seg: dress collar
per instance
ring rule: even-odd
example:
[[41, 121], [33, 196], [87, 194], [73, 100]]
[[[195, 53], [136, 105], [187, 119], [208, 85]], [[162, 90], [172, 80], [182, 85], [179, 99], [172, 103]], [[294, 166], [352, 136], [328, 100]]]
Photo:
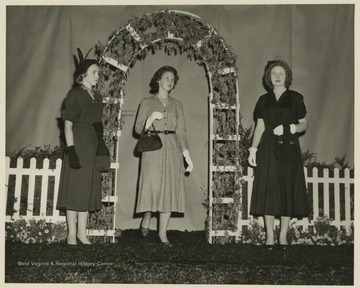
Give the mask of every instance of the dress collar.
[[164, 106], [162, 102], [160, 100], [155, 94], [154, 96], [156, 101], [164, 107], [166, 107], [169, 103], [173, 101], [173, 99], [169, 94], [168, 99], [167, 105]]
[[270, 95], [271, 95], [273, 100], [275, 103], [279, 103], [283, 102], [283, 100], [285, 97], [288, 91], [288, 89], [286, 89], [280, 96], [278, 100], [276, 98], [275, 94], [273, 90], [270, 91]]

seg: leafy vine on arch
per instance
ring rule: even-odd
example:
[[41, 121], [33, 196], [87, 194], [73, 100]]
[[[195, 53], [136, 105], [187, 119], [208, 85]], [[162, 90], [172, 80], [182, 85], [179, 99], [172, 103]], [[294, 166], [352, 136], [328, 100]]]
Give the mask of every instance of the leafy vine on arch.
[[[119, 117], [119, 112], [124, 95], [124, 89], [129, 71], [138, 60], [143, 60], [150, 53], [154, 54], [158, 50], [162, 50], [169, 55], [175, 55], [185, 53], [189, 59], [204, 67], [207, 73], [212, 104], [217, 105], [234, 106], [237, 102], [236, 58], [222, 37], [207, 22], [195, 15], [181, 11], [164, 10], [138, 17], [132, 17], [125, 26], [112, 33], [110, 41], [106, 44], [99, 42], [96, 49], [101, 65], [101, 74], [98, 89], [106, 101], [104, 105], [104, 116], [105, 140], [113, 152], [115, 141], [121, 128], [122, 121]], [[236, 115], [237, 111], [230, 109], [214, 109], [214, 118], [217, 123], [217, 129], [214, 133], [225, 140], [231, 135], [238, 134], [244, 132], [241, 125], [237, 126]], [[237, 159], [243, 159], [243, 145], [237, 141], [229, 145], [223, 145], [219, 147], [214, 147], [213, 160], [214, 165], [230, 165], [236, 164], [241, 175], [240, 163]], [[230, 216], [226, 216], [225, 210], [219, 206], [213, 210], [219, 214], [211, 220], [213, 230], [221, 229], [220, 221], [215, 220], [226, 218], [231, 222], [226, 229], [235, 230], [240, 207], [239, 195], [233, 195], [234, 201]], [[226, 194], [223, 190], [230, 185], [221, 185], [224, 177], [216, 177], [212, 184], [217, 190], [213, 197]]]

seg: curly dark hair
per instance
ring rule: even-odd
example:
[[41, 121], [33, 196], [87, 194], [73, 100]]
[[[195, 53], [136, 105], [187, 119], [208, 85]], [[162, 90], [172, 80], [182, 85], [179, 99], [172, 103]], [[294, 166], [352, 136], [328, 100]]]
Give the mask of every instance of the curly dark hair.
[[170, 72], [174, 74], [174, 85], [172, 89], [174, 89], [176, 85], [180, 78], [178, 75], [177, 70], [171, 66], [164, 66], [160, 68], [154, 73], [149, 85], [150, 86], [150, 90], [149, 92], [150, 94], [154, 94], [158, 93], [159, 89], [159, 85], [158, 81], [161, 79], [162, 75], [166, 72]]
[[292, 76], [292, 72], [289, 66], [285, 61], [281, 60], [271, 60], [273, 61], [268, 61], [266, 67], [265, 66], [265, 71], [263, 79], [264, 84], [268, 90], [272, 90], [274, 87], [271, 81], [271, 71], [275, 66], [279, 66], [285, 69], [285, 73], [286, 71], [285, 87], [288, 89], [292, 82], [293, 77]]

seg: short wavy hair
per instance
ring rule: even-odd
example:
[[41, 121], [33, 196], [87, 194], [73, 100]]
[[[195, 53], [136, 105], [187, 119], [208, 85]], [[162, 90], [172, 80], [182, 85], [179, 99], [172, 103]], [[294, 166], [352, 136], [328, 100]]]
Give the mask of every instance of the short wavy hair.
[[86, 59], [84, 60], [78, 64], [78, 65], [75, 72], [75, 80], [78, 85], [82, 84], [84, 78], [86, 77], [88, 69], [94, 64], [100, 67], [100, 65], [98, 61], [94, 59]]
[[271, 81], [271, 72], [274, 67], [279, 66], [283, 68], [284, 68], [286, 75], [285, 83], [285, 87], [288, 89], [291, 84], [293, 79], [292, 72], [289, 65], [284, 61], [282, 60], [271, 60], [273, 61], [268, 61], [266, 67], [265, 66], [265, 71], [263, 79], [264, 84], [268, 90], [272, 90], [274, 87]]
[[174, 85], [172, 89], [174, 89], [176, 85], [180, 78], [178, 75], [177, 70], [171, 66], [163, 66], [157, 70], [154, 74], [150, 82], [149, 87], [150, 85], [150, 89], [149, 93], [151, 94], [155, 94], [159, 92], [159, 84], [158, 82], [161, 78], [165, 72], [170, 72], [174, 74]]

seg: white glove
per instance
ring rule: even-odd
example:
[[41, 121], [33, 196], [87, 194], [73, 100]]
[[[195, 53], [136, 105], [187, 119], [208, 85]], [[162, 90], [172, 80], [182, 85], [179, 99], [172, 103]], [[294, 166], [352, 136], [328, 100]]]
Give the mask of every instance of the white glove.
[[296, 125], [294, 124], [290, 124], [290, 130], [291, 134], [295, 134], [296, 132]]
[[258, 149], [254, 147], [250, 147], [249, 150], [249, 154], [248, 161], [250, 165], [255, 167], [257, 166], [256, 161], [256, 153]]
[[183, 155], [188, 166], [189, 167], [187, 167], [185, 172], [187, 172], [191, 173], [191, 172], [193, 169], [193, 163], [188, 150], [185, 150], [183, 153]]
[[155, 120], [159, 120], [163, 119], [164, 116], [163, 113], [155, 111], [155, 112], [152, 113], [150, 117], [151, 117]]
[[284, 131], [284, 129], [283, 125], [281, 125], [277, 126], [274, 130], [273, 128], [273, 133], [278, 136], [279, 136], [283, 135]]

